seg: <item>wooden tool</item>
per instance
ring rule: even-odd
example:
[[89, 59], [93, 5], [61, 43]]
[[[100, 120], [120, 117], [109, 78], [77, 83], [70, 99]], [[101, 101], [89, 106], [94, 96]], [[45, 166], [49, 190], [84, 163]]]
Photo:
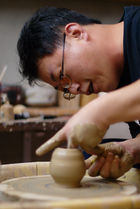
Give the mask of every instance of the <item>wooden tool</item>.
[[7, 70], [8, 66], [6, 65], [5, 65], [0, 74], [0, 83], [1, 83], [4, 76]]

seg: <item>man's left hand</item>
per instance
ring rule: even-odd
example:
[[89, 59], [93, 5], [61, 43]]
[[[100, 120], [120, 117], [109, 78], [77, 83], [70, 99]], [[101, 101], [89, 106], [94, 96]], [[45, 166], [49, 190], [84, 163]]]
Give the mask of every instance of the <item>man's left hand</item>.
[[132, 154], [126, 150], [124, 146], [121, 145], [121, 143], [115, 142], [110, 142], [112, 143], [101, 144], [96, 147], [93, 151], [94, 154], [97, 155], [97, 158], [94, 163], [92, 159], [96, 157], [92, 156], [85, 161], [87, 169], [89, 169], [88, 172], [90, 176], [97, 176], [99, 175], [103, 177], [104, 178], [111, 178], [115, 179], [120, 177], [132, 167], [134, 163], [134, 160]]

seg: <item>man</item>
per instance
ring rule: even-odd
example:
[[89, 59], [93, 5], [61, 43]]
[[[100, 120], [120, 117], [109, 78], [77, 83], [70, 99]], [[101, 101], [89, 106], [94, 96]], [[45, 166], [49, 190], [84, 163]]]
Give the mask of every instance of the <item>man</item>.
[[67, 9], [47, 8], [41, 9], [35, 13], [33, 17], [27, 22], [23, 28], [17, 45], [23, 76], [27, 78], [30, 83], [37, 80], [42, 80], [50, 84], [56, 88], [63, 91], [65, 99], [71, 99], [77, 94], [86, 94], [97, 93], [103, 91], [109, 93], [92, 101], [75, 114], [60, 131], [37, 150], [37, 154], [41, 155], [59, 145], [62, 141], [68, 139], [68, 147], [77, 147], [79, 145], [89, 153], [98, 155], [97, 162], [93, 163], [91, 158], [86, 161], [86, 165], [89, 170], [89, 175], [93, 176], [100, 175], [105, 178], [118, 178], [131, 168], [135, 164], [140, 162], [140, 146], [139, 125], [133, 123], [129, 123], [133, 138], [123, 142], [117, 142], [98, 145], [102, 139], [109, 126], [114, 123], [124, 121], [128, 122], [140, 119], [140, 95], [139, 91], [140, 87], [140, 28], [140, 7], [132, 7], [125, 7], [123, 16], [119, 23], [110, 25], [101, 24], [100, 21], [86, 17], [73, 11]]

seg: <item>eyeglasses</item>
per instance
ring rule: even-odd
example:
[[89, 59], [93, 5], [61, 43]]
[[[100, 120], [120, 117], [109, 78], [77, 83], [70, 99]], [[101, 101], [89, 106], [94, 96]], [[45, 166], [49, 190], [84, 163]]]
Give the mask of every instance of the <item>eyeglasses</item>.
[[64, 98], [70, 100], [76, 97], [75, 96], [75, 95], [70, 93], [69, 91], [69, 87], [70, 88], [72, 84], [72, 80], [71, 79], [68, 75], [64, 75], [64, 57], [65, 43], [66, 35], [64, 32], [63, 39], [63, 45], [62, 58], [62, 62], [60, 74], [59, 76], [60, 80], [60, 87], [63, 88], [64, 93], [63, 96]]

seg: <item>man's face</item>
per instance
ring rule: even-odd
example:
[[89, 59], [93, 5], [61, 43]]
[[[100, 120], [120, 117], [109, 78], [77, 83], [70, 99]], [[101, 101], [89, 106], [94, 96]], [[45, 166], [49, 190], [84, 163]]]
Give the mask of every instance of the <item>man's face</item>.
[[104, 47], [100, 43], [93, 43], [89, 40], [72, 38], [70, 37], [66, 37], [66, 41], [64, 51], [64, 58], [63, 55], [63, 47], [57, 48], [53, 54], [40, 59], [38, 65], [39, 70], [38, 71], [39, 75], [39, 79], [43, 80], [43, 81], [48, 83], [58, 89], [63, 90], [62, 86], [59, 84], [61, 83], [60, 79], [60, 75], [62, 68], [62, 59], [64, 59], [64, 74], [70, 78], [71, 83], [69, 88], [69, 92], [73, 94], [86, 94], [88, 95], [92, 93], [97, 93], [102, 91], [107, 92], [113, 90], [117, 87], [119, 81], [119, 77], [116, 72], [115, 68], [110, 61], [107, 55], [103, 52], [102, 47]]

